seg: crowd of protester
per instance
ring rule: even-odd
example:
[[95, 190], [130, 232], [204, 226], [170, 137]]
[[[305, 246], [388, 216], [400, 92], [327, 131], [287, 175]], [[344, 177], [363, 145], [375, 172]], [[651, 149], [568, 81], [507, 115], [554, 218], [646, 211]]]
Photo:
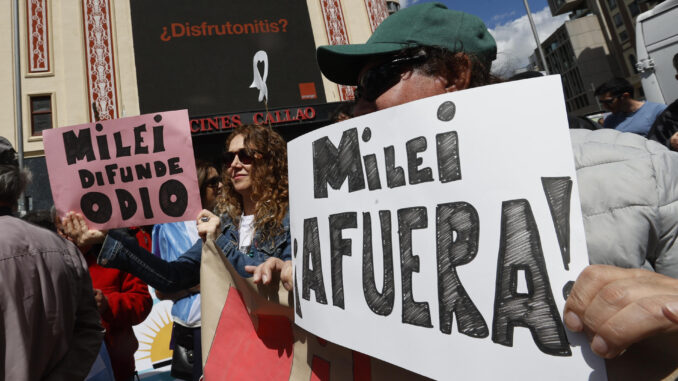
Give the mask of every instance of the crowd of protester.
[[[235, 128], [226, 142], [220, 168], [198, 160], [197, 169], [202, 210], [193, 221], [155, 225], [152, 232], [152, 248], [143, 229], [117, 229], [106, 231], [89, 229], [82, 215], [70, 212], [61, 220], [48, 213], [30, 213], [25, 218], [41, 228], [15, 218], [17, 201], [29, 180], [28, 174], [19, 170], [14, 149], [6, 139], [0, 137], [0, 230], [6, 239], [0, 240], [0, 273], [4, 282], [0, 292], [3, 325], [0, 340], [0, 379], [84, 379], [104, 342], [112, 362], [116, 380], [130, 380], [134, 373], [134, 352], [138, 345], [131, 328], [148, 316], [152, 303], [147, 284], [155, 288], [159, 299], [173, 300], [174, 350], [190, 350], [195, 361], [181, 372], [177, 355], [173, 360], [173, 376], [193, 381], [201, 378], [200, 317], [200, 267], [203, 242], [213, 240], [240, 275], [266, 285], [279, 279], [287, 290], [293, 289], [289, 223], [286, 143], [280, 135], [267, 126], [248, 125]], [[564, 323], [573, 332], [587, 331], [593, 352], [605, 358], [614, 358], [632, 344], [650, 336], [678, 331], [678, 188], [674, 186], [678, 168], [678, 144], [677, 101], [668, 106], [635, 100], [631, 84], [616, 77], [594, 91], [601, 105], [611, 113], [601, 127], [580, 118], [570, 117], [571, 133], [591, 265], [577, 279], [565, 306]], [[337, 120], [358, 116], [434, 95], [488, 85], [502, 81], [489, 72], [496, 55], [496, 43], [480, 19], [434, 2], [407, 7], [386, 19], [365, 44], [320, 46], [316, 54], [321, 71], [330, 81], [357, 88], [354, 107], [340, 110]], [[678, 54], [673, 61], [678, 73]], [[661, 144], [649, 143], [645, 136]]]

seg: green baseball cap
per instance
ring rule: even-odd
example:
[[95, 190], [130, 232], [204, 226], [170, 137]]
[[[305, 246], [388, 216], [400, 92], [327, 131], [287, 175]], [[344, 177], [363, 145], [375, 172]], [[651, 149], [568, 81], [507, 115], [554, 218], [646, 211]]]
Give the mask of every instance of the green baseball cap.
[[367, 62], [375, 56], [393, 54], [405, 48], [420, 46], [432, 46], [441, 47], [453, 52], [463, 52], [475, 55], [489, 63], [496, 58], [496, 42], [481, 19], [476, 16], [462, 12], [448, 9], [444, 4], [432, 2], [418, 4], [398, 11], [384, 20], [365, 44], [332, 45], [319, 47], [317, 51], [317, 60], [322, 73], [333, 82], [345, 85], [357, 85], [358, 75]]

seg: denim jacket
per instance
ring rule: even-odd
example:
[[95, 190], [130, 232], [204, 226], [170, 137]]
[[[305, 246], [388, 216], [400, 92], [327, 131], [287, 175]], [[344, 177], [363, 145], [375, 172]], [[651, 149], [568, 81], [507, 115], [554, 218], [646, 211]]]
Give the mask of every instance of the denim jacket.
[[[175, 292], [195, 286], [200, 283], [200, 266], [202, 250], [202, 241], [198, 240], [191, 248], [174, 261], [168, 262], [156, 256], [139, 246], [134, 238], [126, 234], [124, 228], [109, 231], [98, 257], [98, 263], [105, 267], [114, 267], [127, 272], [141, 279], [151, 286], [163, 292]], [[221, 233], [216, 240], [217, 245], [242, 277], [252, 276], [244, 270], [246, 265], [259, 265], [271, 257], [275, 257], [285, 260], [291, 260], [291, 243], [289, 221], [289, 212], [283, 218], [283, 231], [271, 239], [262, 242], [259, 231], [255, 232], [251, 248], [248, 253], [243, 253], [238, 250], [239, 236], [238, 228], [227, 214], [221, 215]]]

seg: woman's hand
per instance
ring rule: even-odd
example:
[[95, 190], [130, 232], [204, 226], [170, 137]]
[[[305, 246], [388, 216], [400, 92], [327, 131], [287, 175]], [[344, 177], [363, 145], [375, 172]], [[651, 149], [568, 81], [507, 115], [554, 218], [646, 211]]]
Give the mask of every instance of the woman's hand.
[[265, 285], [271, 284], [270, 283], [274, 273], [279, 273], [280, 280], [286, 290], [291, 291], [293, 286], [293, 269], [291, 260], [285, 261], [275, 257], [272, 257], [263, 263], [257, 266], [245, 266], [245, 271], [253, 274], [253, 281], [256, 283], [261, 283]]
[[215, 215], [207, 210], [203, 209], [197, 216], [197, 227], [198, 233], [204, 243], [208, 239], [215, 240], [220, 233], [220, 218]]
[[66, 216], [60, 220], [60, 225], [58, 228], [64, 237], [72, 241], [79, 247], [84, 247], [102, 243], [107, 235], [107, 230], [103, 230], [89, 229], [85, 220], [81, 214], [73, 212], [68, 212]]

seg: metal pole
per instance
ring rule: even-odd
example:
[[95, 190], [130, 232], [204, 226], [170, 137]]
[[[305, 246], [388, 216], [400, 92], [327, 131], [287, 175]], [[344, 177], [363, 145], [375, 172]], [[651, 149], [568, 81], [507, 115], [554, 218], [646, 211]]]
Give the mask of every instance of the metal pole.
[[[20, 50], [20, 34], [19, 11], [19, 0], [14, 0], [13, 14], [14, 28], [14, 62], [15, 84], [15, 110], [17, 142], [18, 163], [20, 170], [24, 170], [24, 155], [23, 136], [22, 103], [21, 69]], [[27, 207], [25, 198], [22, 194], [19, 201], [19, 210], [24, 212], [27, 211]]]
[[545, 58], [540, 41], [538, 35], [536, 27], [534, 23], [530, 9], [527, 0], [523, 0], [527, 13], [529, 21], [539, 52], [542, 64], [545, 71], [547, 75], [550, 74]]

